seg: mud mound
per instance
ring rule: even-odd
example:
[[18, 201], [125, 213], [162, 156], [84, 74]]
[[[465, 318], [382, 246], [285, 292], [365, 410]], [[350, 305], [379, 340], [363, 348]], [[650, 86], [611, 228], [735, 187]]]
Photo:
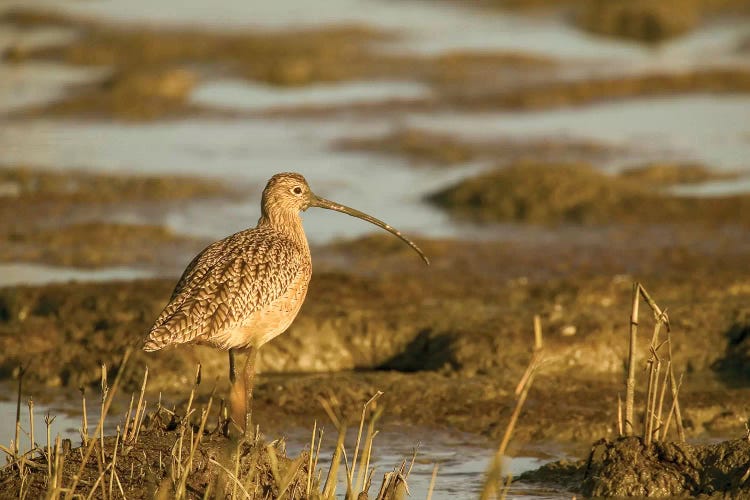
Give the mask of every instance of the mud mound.
[[640, 438], [631, 437], [612, 442], [602, 441], [595, 444], [590, 455], [584, 480], [581, 489], [583, 494], [589, 496], [634, 496], [657, 497], [708, 494], [728, 494], [736, 498], [740, 495], [750, 495], [750, 485], [745, 484], [745, 477], [750, 466], [750, 442], [744, 439], [703, 446], [695, 446], [684, 443], [656, 443], [646, 446]]
[[[23, 461], [23, 475], [15, 464], [0, 469], [0, 483], [3, 487], [1, 498], [43, 498], [55, 489], [52, 478], [57, 477], [57, 484], [69, 488], [80, 470], [75, 493], [80, 496], [95, 495], [99, 486], [104, 497], [108, 489], [127, 498], [175, 498], [180, 482], [185, 481], [186, 498], [230, 497], [239, 488], [248, 489], [263, 498], [278, 498], [282, 492], [290, 498], [306, 498], [308, 460], [303, 459], [306, 453], [295, 460], [287, 459], [283, 441], [266, 444], [257, 439], [242, 444], [225, 437], [218, 431], [204, 432], [191, 459], [191, 439], [198, 443], [199, 425], [180, 421], [177, 417], [163, 419], [164, 412], [146, 418], [136, 439], [120, 440], [120, 435], [104, 437], [102, 448], [96, 443], [96, 450], [86, 463], [81, 466], [88, 447], [71, 448], [69, 440], [62, 446], [55, 462], [60, 464], [49, 477], [44, 451], [38, 450]], [[310, 483], [314, 491], [319, 490], [317, 477], [313, 476]], [[103, 463], [108, 467], [102, 473]]]
[[578, 22], [581, 27], [592, 32], [617, 37], [652, 43], [657, 42], [683, 34], [693, 29], [698, 23], [700, 16], [700, 2], [696, 0], [662, 0], [655, 2], [648, 0], [592, 0], [585, 3], [579, 16]]
[[750, 466], [750, 440], [741, 439], [700, 446], [677, 442], [656, 442], [647, 446], [640, 437], [626, 437], [615, 441], [601, 440], [594, 444], [587, 461], [553, 463], [521, 475], [518, 480], [524, 482], [560, 485], [589, 497], [679, 497], [704, 495], [711, 498], [744, 498], [750, 495], [750, 485], [746, 483], [747, 472]]
[[[163, 226], [95, 222], [70, 225], [53, 229], [38, 229], [23, 232], [15, 231], [10, 233], [7, 240], [0, 248], [0, 261], [15, 262], [33, 262], [81, 268], [92, 268], [112, 266], [151, 264], [173, 260], [175, 255], [186, 253], [184, 249], [192, 249], [195, 253], [204, 246], [201, 242], [193, 238], [180, 236]], [[163, 257], [164, 252], [170, 254], [168, 259]]]
[[660, 162], [630, 167], [622, 172], [620, 176], [625, 179], [646, 183], [655, 186], [660, 186], [682, 184], [698, 184], [710, 181], [735, 179], [739, 177], [739, 173], [729, 172], [718, 172], [709, 168], [705, 165], [690, 163], [683, 164], [679, 163], [666, 163]]
[[520, 163], [472, 178], [432, 195], [428, 199], [457, 215], [480, 221], [514, 221], [547, 224], [571, 223], [578, 224], [645, 223], [675, 223], [734, 224], [747, 225], [750, 221], [750, 196], [742, 195], [713, 198], [677, 196], [658, 190], [659, 186], [640, 183], [625, 176], [609, 176], [585, 164], [542, 164]]

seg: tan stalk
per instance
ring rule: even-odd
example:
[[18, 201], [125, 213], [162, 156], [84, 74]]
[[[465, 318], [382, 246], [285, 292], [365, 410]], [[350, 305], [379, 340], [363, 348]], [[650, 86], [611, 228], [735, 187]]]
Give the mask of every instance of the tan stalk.
[[[105, 418], [113, 399], [117, 391], [128, 361], [132, 352], [132, 348], [128, 348], [125, 353], [116, 377], [108, 396], [107, 400], [103, 408], [102, 414]], [[86, 448], [86, 451], [77, 472], [73, 477], [73, 481], [68, 492], [67, 491], [65, 496], [66, 500], [74, 494], [78, 483], [85, 467], [91, 455], [93, 449], [93, 445], [96, 441], [92, 438]], [[97, 424], [94, 435], [99, 434], [104, 424], [104, 417]]]
[[82, 428], [81, 430], [82, 446], [87, 446], [89, 437], [88, 432], [88, 427], [87, 406], [85, 394], [85, 388], [82, 386], [80, 389], [82, 397]]
[[108, 492], [111, 499], [112, 495], [114, 483], [114, 477], [116, 473], [116, 462], [119, 442], [120, 440], [120, 425], [117, 426], [116, 438], [111, 465], [112, 472], [110, 473], [109, 490]]
[[224, 471], [227, 476], [232, 480], [233, 484], [233, 490], [232, 499], [236, 498], [236, 488], [240, 489], [244, 495], [245, 499], [251, 499], [252, 497], [241, 483], [235, 474], [234, 474], [220, 463], [213, 458], [209, 458], [209, 462], [217, 466]]
[[435, 484], [439, 465], [436, 463], [433, 468], [433, 469], [427, 493], [426, 500], [431, 500], [434, 489]]
[[502, 460], [519, 416], [524, 404], [536, 373], [543, 360], [543, 353], [541, 349], [534, 352], [530, 361], [531, 369], [526, 370], [529, 374], [523, 387], [522, 387], [504, 434], [503, 438], [494, 456], [491, 464], [486, 473], [484, 485], [480, 495], [481, 500], [487, 500], [501, 492], [504, 488], [500, 486], [502, 478]]
[[[20, 425], [21, 413], [21, 408], [22, 386], [23, 378], [25, 374], [25, 369], [22, 365], [19, 369], [16, 412], [15, 427], [15, 437], [13, 443], [14, 460], [18, 460], [20, 449], [19, 444], [21, 424]], [[19, 471], [23, 472], [22, 467]]]
[[[319, 434], [317, 446], [315, 451], [315, 455], [313, 465], [313, 470], [317, 470], [318, 458], [319, 460], [320, 453], [320, 449], [322, 441], [323, 435], [323, 430], [321, 427], [318, 434]], [[318, 484], [320, 484], [320, 479], [318, 479]]]
[[86, 495], [86, 500], [90, 500], [93, 496], [97, 488], [100, 484], [104, 478], [104, 477], [111, 467], [111, 462], [107, 467], [103, 469], [92, 486], [87, 496]]
[[357, 475], [356, 483], [354, 483], [354, 492], [361, 492], [366, 479], [366, 475], [369, 468], [369, 462], [374, 435], [376, 434], [375, 429], [375, 424], [377, 420], [382, 413], [382, 408], [379, 408], [372, 417], [368, 423], [368, 425], [362, 457], [360, 458], [359, 471]]
[[634, 410], [635, 374], [636, 359], [638, 319], [639, 298], [640, 284], [637, 282], [633, 284], [632, 303], [630, 322], [630, 333], [629, 352], [627, 369], [625, 415], [625, 435], [630, 436], [633, 434]]
[[314, 451], [315, 439], [316, 432], [317, 428], [317, 420], [314, 420], [314, 424], [312, 434], [310, 445], [310, 449], [308, 459], [307, 483], [306, 484], [306, 494], [309, 498], [311, 488], [313, 468], [312, 469]]
[[48, 484], [51, 480], [52, 476], [52, 461], [51, 434], [51, 425], [56, 417], [50, 417], [49, 410], [45, 417], [46, 430], [47, 440], [47, 453], [48, 475]]
[[[678, 396], [679, 390], [682, 384], [683, 376], [685, 374], [681, 374], [680, 377], [679, 382], [676, 386], [672, 385], [672, 395], [673, 399], [671, 408], [666, 421], [663, 432], [664, 439], [666, 439], [667, 434], [671, 421], [672, 416], [674, 413], [677, 424], [678, 434], [679, 436], [680, 425], [679, 427], [680, 417], [678, 411], [679, 405], [678, 400]], [[684, 434], [679, 438], [684, 441]], [[673, 377], [672, 380], [671, 384], [673, 384]]]
[[[188, 475], [192, 472], [192, 467], [195, 451], [198, 447], [202, 438], [208, 416], [212, 405], [213, 397], [210, 397], [206, 408], [203, 412], [197, 436], [191, 439], [190, 450], [187, 467], [185, 469], [181, 478], [177, 493], [177, 498], [184, 498], [187, 479]], [[196, 386], [201, 382], [198, 374]], [[199, 366], [199, 374], [200, 372], [200, 364]]]
[[281, 479], [277, 484], [279, 492], [277, 497], [280, 499], [282, 498], [289, 488], [302, 465], [304, 461], [304, 455], [300, 455], [295, 459], [294, 459], [287, 469], [285, 474], [279, 478]]
[[[680, 376], [680, 381], [677, 385], [674, 374], [674, 367], [673, 364], [670, 368], [670, 386], [672, 391], [673, 403], [673, 410], [675, 417], [675, 421], [679, 440], [683, 442], [685, 441], [684, 429], [681, 415], [681, 411], [678, 399], [678, 392], [682, 382], [682, 373]], [[669, 358], [672, 359], [672, 352], [671, 335], [668, 328], [668, 342]], [[668, 418], [672, 414], [671, 410]]]
[[142, 417], [145, 412], [144, 397], [147, 384], [149, 370], [147, 365], [144, 371], [144, 376], [135, 415], [134, 420], [133, 427], [130, 433], [130, 441], [135, 442], [136, 440], [136, 436], [140, 427], [139, 423]]
[[668, 379], [671, 367], [671, 360], [667, 360], [667, 366], [664, 373], [664, 377], [661, 385], [661, 389], [659, 399], [659, 403], [656, 418], [657, 428], [655, 436], [658, 441], [664, 422], [662, 418], [663, 414], [663, 406], [665, 398], [666, 390], [668, 383]]
[[[242, 441], [238, 441], [235, 453], [234, 476], [235, 478], [239, 477], [240, 462], [242, 445]], [[236, 490], [238, 485], [241, 486], [238, 480], [237, 482], [233, 484], [232, 493], [231, 499], [236, 498]]]
[[135, 401], [135, 394], [131, 392], [131, 398], [128, 409], [125, 416], [123, 434], [123, 441], [128, 443], [128, 437], [129, 433], [131, 416], [132, 416], [133, 405]]
[[29, 437], [30, 439], [30, 450], [32, 451], [36, 449], [35, 438], [34, 415], [34, 405], [33, 400], [30, 396], [28, 403], [29, 412], [30, 428], [30, 433]]
[[362, 410], [357, 438], [354, 450], [354, 454], [352, 460], [352, 466], [349, 472], [348, 483], [351, 485], [353, 482], [353, 477], [356, 467], [356, 463], [360, 445], [363, 428], [367, 410], [369, 405], [376, 400], [383, 394], [381, 391], [377, 391], [363, 406]]

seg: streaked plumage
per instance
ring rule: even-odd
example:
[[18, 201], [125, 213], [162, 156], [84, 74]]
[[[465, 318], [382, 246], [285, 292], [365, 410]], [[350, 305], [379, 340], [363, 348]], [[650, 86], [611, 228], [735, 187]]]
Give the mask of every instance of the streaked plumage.
[[[305, 298], [312, 271], [310, 252], [299, 213], [312, 206], [343, 212], [370, 222], [394, 234], [412, 247], [428, 263], [427, 259], [417, 246], [392, 227], [373, 217], [353, 209], [319, 197], [312, 193], [304, 177], [293, 173], [282, 173], [271, 177], [263, 192], [261, 207], [262, 214], [256, 227], [241, 231], [210, 245], [192, 260], [178, 282], [169, 302], [152, 327], [144, 343], [144, 351], [155, 351], [169, 346], [190, 343], [202, 343], [229, 350], [230, 360], [230, 378], [234, 384], [234, 349], [259, 347], [287, 329], [297, 314]], [[253, 354], [249, 354], [245, 370], [245, 409], [249, 414], [254, 368]], [[249, 428], [249, 415], [242, 427]]]
[[311, 274], [311, 262], [309, 250], [272, 227], [266, 226], [242, 231], [210, 245], [191, 262], [178, 283], [167, 306], [157, 319], [148, 336], [145, 347], [147, 351], [160, 349], [168, 345], [192, 342], [203, 343], [223, 349], [247, 347], [250, 343], [258, 347], [285, 330], [296, 315], [305, 297]]

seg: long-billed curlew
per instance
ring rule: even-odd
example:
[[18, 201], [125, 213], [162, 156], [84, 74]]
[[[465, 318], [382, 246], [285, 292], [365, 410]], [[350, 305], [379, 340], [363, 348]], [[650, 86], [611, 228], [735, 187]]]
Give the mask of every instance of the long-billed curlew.
[[[283, 173], [272, 176], [262, 193], [261, 216], [256, 227], [244, 230], [211, 244], [193, 259], [178, 282], [169, 302], [152, 327], [144, 343], [144, 351], [156, 351], [168, 346], [189, 343], [207, 344], [229, 352], [229, 375], [232, 388], [230, 398], [233, 421], [249, 433], [256, 356], [258, 348], [286, 330], [295, 318], [305, 298], [311, 276], [311, 257], [300, 214], [310, 207], [319, 207], [345, 213], [372, 223], [392, 233], [409, 245], [429, 264], [427, 257], [416, 245], [394, 228], [367, 214], [317, 196], [310, 189], [304, 176], [294, 173]], [[242, 382], [236, 381], [234, 353], [238, 349], [248, 349]]]

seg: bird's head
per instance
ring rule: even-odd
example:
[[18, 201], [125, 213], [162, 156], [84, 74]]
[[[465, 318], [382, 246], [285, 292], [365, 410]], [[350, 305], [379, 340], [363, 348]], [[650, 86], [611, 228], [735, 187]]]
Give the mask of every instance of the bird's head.
[[380, 220], [360, 211], [315, 195], [310, 188], [306, 180], [302, 175], [295, 173], [281, 173], [273, 176], [268, 182], [263, 192], [262, 199], [262, 211], [265, 218], [273, 219], [274, 213], [292, 213], [296, 214], [311, 207], [319, 207], [344, 213], [371, 223], [395, 235], [414, 249], [428, 265], [429, 260], [414, 242], [405, 237], [401, 232]]
[[268, 182], [262, 194], [262, 208], [264, 212], [276, 211], [295, 212], [305, 211], [310, 207], [315, 196], [310, 189], [306, 180], [302, 175], [295, 173], [280, 173], [273, 176]]

